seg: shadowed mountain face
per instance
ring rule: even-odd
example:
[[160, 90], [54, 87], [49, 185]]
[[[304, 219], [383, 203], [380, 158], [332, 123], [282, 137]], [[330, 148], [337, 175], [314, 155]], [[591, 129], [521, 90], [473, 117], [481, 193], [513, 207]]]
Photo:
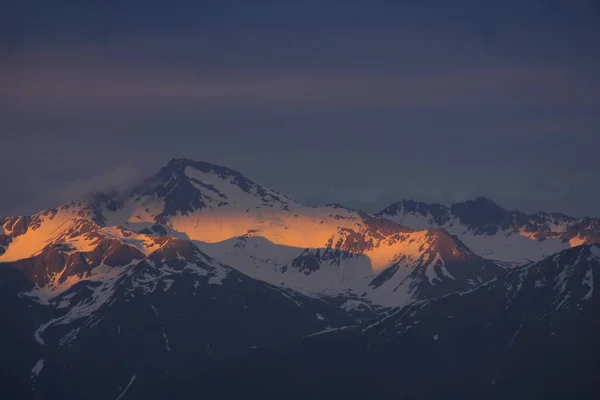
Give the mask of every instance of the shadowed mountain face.
[[0, 312], [2, 327], [0, 331], [0, 378], [0, 399], [32, 399], [32, 389], [31, 370], [39, 358], [40, 349], [33, 335], [39, 323], [48, 319], [51, 311], [33, 300], [21, 295], [34, 289], [34, 284], [25, 277], [22, 271], [4, 267], [0, 265]]
[[[320, 299], [307, 297], [288, 289], [278, 288], [250, 278], [213, 260], [187, 241], [167, 237], [160, 248], [138, 262], [125, 266], [104, 269], [102, 276], [92, 274], [88, 280], [82, 280], [55, 296], [43, 298], [45, 292], [36, 290], [20, 271], [12, 268], [2, 268], [3, 273], [10, 272], [4, 282], [21, 284], [5, 294], [9, 300], [2, 306], [9, 308], [14, 336], [8, 336], [3, 343], [24, 343], [26, 359], [12, 367], [11, 375], [18, 378], [14, 381], [2, 383], [7, 399], [20, 392], [19, 398], [37, 398], [49, 395], [53, 398], [74, 399], [82, 398], [101, 399], [117, 397], [122, 387], [134, 376], [138, 385], [144, 387], [164, 380], [168, 375], [190, 370], [205, 371], [216, 363], [247, 352], [256, 346], [264, 346], [299, 337], [320, 330], [354, 324], [355, 320], [341, 308]], [[98, 380], [104, 383], [96, 388]]]
[[[377, 381], [375, 393], [437, 396], [436, 387], [425, 387], [426, 365], [443, 388], [458, 394], [494, 394], [516, 362], [533, 363], [528, 352], [524, 359], [510, 358], [514, 343], [506, 349], [500, 342], [517, 330], [513, 325], [535, 320], [539, 329], [573, 323], [573, 328], [558, 329], [576, 336], [551, 335], [551, 339], [529, 346], [533, 336], [525, 336], [524, 344], [541, 357], [556, 340], [580, 339], [577, 329], [597, 329], [579, 319], [594, 302], [593, 283], [599, 248], [592, 246], [575, 247], [538, 263], [509, 270], [511, 259], [538, 259], [543, 252], [595, 240], [597, 222], [541, 213], [530, 216], [503, 210], [486, 198], [445, 208], [404, 201], [375, 216], [335, 205], [308, 207], [252, 181], [235, 170], [206, 163], [176, 158], [154, 175], [122, 193], [101, 193], [35, 215], [0, 218], [0, 265], [2, 312], [11, 329], [1, 334], [9, 365], [3, 362], [2, 398], [164, 398], [171, 391], [174, 396], [189, 397], [195, 379], [208, 379], [203, 390], [220, 398], [217, 383], [230, 377], [253, 394], [273, 394], [306, 384], [306, 395], [312, 398], [319, 386], [331, 390], [348, 377], [357, 391], [339, 392], [353, 395]], [[472, 349], [507, 369], [476, 368], [477, 357], [466, 356], [456, 365], [476, 377], [472, 385], [456, 374], [450, 357]], [[448, 343], [443, 357], [430, 345], [429, 330], [438, 328], [436, 343]], [[230, 369], [247, 355], [260, 368]], [[401, 391], [389, 385], [396, 373], [406, 380]], [[280, 356], [298, 359], [299, 364], [287, 364]], [[489, 377], [499, 383], [490, 389]], [[214, 376], [210, 371], [222, 371], [223, 377]], [[263, 380], [271, 375], [277, 384]], [[279, 376], [289, 369], [290, 377]]]
[[[596, 399], [600, 394], [600, 389], [594, 377], [599, 373], [598, 355], [600, 348], [597, 338], [600, 328], [597, 316], [600, 309], [599, 295], [594, 291], [594, 276], [600, 275], [600, 248], [596, 246], [582, 246], [564, 251], [536, 264], [516, 269], [473, 290], [417, 303], [391, 311], [375, 320], [354, 328], [333, 330], [282, 346], [261, 351], [235, 365], [221, 365], [222, 369], [211, 374], [207, 381], [225, 376], [236, 384], [230, 395], [237, 390], [255, 393], [273, 399], [287, 391], [297, 394], [297, 398], [360, 398], [365, 395], [369, 398], [482, 399], [523, 399], [538, 398], [561, 399], [567, 396], [580, 399]], [[177, 387], [183, 388], [185, 380], [177, 381]], [[217, 383], [206, 388], [216, 390]], [[253, 372], [246, 372], [251, 364]]]

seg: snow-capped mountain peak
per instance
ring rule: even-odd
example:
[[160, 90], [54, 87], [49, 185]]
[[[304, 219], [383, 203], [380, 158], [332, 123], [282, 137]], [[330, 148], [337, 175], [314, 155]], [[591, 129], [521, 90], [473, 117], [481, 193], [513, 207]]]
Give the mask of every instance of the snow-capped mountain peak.
[[186, 215], [206, 208], [210, 209], [228, 206], [240, 209], [254, 207], [261, 204], [271, 206], [284, 207], [292, 200], [276, 192], [265, 188], [233, 169], [205, 162], [181, 158], [173, 159], [155, 175], [145, 180], [135, 187], [133, 191], [139, 202], [159, 201], [164, 203], [163, 210], [158, 215], [159, 220], [169, 216]]

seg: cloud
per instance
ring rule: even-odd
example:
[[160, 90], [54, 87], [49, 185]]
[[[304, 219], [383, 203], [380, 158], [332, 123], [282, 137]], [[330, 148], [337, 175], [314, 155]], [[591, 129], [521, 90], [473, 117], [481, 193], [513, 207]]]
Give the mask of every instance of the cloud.
[[122, 164], [108, 169], [98, 175], [85, 179], [80, 179], [59, 184], [52, 188], [49, 193], [54, 202], [59, 204], [84, 197], [89, 194], [101, 191], [110, 191], [115, 190], [119, 191], [130, 187], [138, 181], [139, 177], [138, 171], [134, 166], [127, 164]]
[[593, 50], [600, 45], [596, 32], [569, 30], [555, 34], [545, 30], [521, 31], [513, 29], [484, 41], [476, 33], [441, 27], [427, 32], [413, 26], [409, 29], [342, 29], [312, 33], [290, 30], [215, 32], [210, 35], [121, 35], [109, 41], [80, 43], [55, 42], [23, 47], [21, 52], [6, 58], [0, 66], [0, 104], [25, 112], [68, 110], [159, 110], [189, 108], [204, 109], [348, 109], [374, 107], [443, 108], [464, 106], [574, 105], [585, 107], [596, 106], [600, 82], [595, 71], [599, 66]]
[[[62, 174], [58, 175], [51, 165], [37, 166], [38, 170], [22, 171], [17, 170], [11, 173], [3, 172], [0, 176], [0, 182], [4, 195], [0, 199], [0, 216], [21, 215], [31, 214], [67, 203], [74, 200], [83, 200], [89, 194], [101, 191], [126, 189], [138, 181], [140, 176], [139, 169], [128, 163], [110, 167], [100, 173], [87, 175], [85, 169], [76, 172], [75, 179], [66, 177]], [[40, 169], [48, 169], [46, 175]]]
[[145, 69], [141, 71], [124, 68], [90, 66], [79, 70], [64, 68], [25, 68], [17, 74], [2, 73], [4, 90], [0, 95], [0, 103], [16, 105], [22, 110], [82, 110], [90, 109], [111, 110], [162, 110], [183, 108], [226, 109], [349, 109], [374, 107], [424, 109], [494, 106], [503, 107], [542, 106], [564, 106], [590, 108], [598, 105], [599, 81], [575, 69], [552, 66], [518, 67], [486, 66], [424, 71], [348, 71], [343, 69], [333, 72], [282, 71], [275, 74], [257, 73], [214, 75], [186, 71]]

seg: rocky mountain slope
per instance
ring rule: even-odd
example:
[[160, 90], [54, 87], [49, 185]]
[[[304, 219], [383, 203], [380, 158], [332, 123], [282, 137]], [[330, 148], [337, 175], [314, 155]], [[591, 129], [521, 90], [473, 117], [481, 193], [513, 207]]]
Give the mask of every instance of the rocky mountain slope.
[[[584, 245], [561, 252], [532, 265], [515, 269], [472, 290], [416, 303], [393, 310], [373, 321], [357, 327], [328, 330], [286, 345], [257, 351], [254, 355], [235, 364], [221, 365], [221, 370], [207, 375], [207, 380], [226, 375], [232, 383], [231, 396], [238, 390], [272, 399], [289, 391], [299, 398], [357, 398], [482, 399], [529, 399], [533, 398], [560, 399], [564, 398], [595, 399], [600, 395], [600, 387], [595, 378], [600, 370], [600, 345], [597, 339], [600, 329], [600, 297], [596, 288], [600, 274], [600, 247]], [[188, 389], [183, 380], [177, 384], [183, 392]], [[252, 372], [247, 372], [248, 365], [253, 365]]]
[[93, 269], [91, 274], [56, 295], [35, 285], [26, 277], [27, 271], [1, 266], [3, 291], [2, 316], [11, 329], [3, 332], [1, 344], [4, 354], [9, 356], [1, 361], [3, 371], [0, 397], [9, 399], [48, 398], [77, 399], [96, 399], [117, 398], [134, 379], [139, 387], [147, 387], [161, 382], [171, 374], [177, 374], [181, 371], [206, 369], [220, 361], [248, 352], [255, 346], [262, 346], [296, 338], [321, 330], [353, 324], [357, 321], [338, 306], [319, 299], [307, 297], [289, 289], [276, 287], [251, 278], [208, 257], [191, 242], [173, 238], [166, 238], [155, 251], [126, 265], [114, 267], [103, 264]]

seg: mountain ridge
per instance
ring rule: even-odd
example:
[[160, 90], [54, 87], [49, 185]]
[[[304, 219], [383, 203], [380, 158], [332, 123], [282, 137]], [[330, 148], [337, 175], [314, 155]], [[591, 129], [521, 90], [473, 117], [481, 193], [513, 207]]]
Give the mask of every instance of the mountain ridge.
[[490, 200], [482, 197], [448, 206], [405, 200], [395, 203], [375, 214], [379, 217], [389, 219], [416, 229], [428, 227], [441, 227], [460, 238], [470, 248], [478, 254], [488, 258], [513, 264], [522, 264], [532, 261], [538, 261], [551, 254], [577, 245], [600, 243], [600, 219], [587, 217], [579, 218], [571, 217], [561, 213], [553, 213], [539, 212], [528, 214], [518, 211], [508, 211]]
[[[481, 259], [460, 243], [453, 244], [455, 250], [462, 252], [464, 270], [479, 271], [481, 276], [464, 277], [453, 263], [453, 274], [444, 267], [444, 262], [435, 248], [441, 242], [431, 239], [431, 231], [418, 231], [361, 211], [351, 210], [337, 205], [316, 207], [305, 206], [277, 192], [267, 189], [234, 170], [213, 164], [185, 159], [173, 159], [153, 176], [142, 181], [123, 193], [97, 193], [88, 197], [88, 202], [74, 202], [30, 216], [6, 220], [3, 228], [8, 234], [1, 237], [6, 242], [0, 260], [40, 274], [58, 274], [58, 264], [77, 262], [78, 267], [68, 268], [67, 277], [83, 276], [81, 271], [99, 264], [99, 260], [88, 264], [89, 253], [103, 241], [109, 241], [107, 251], [134, 254], [138, 258], [166, 237], [190, 240], [204, 252], [233, 266], [244, 273], [272, 284], [281, 285], [314, 295], [324, 292], [336, 296], [331, 290], [352, 291], [384, 306], [411, 301], [427, 290], [432, 296], [473, 285], [503, 271], [503, 267]], [[383, 285], [386, 279], [392, 278], [401, 280], [394, 284]], [[457, 241], [455, 236], [446, 236], [444, 243]], [[52, 277], [37, 278], [36, 283], [50, 281]], [[20, 242], [27, 243], [24, 250], [17, 247]], [[102, 251], [95, 258], [109, 256]], [[436, 235], [445, 236], [439, 229]], [[122, 263], [132, 262], [123, 258]]]

